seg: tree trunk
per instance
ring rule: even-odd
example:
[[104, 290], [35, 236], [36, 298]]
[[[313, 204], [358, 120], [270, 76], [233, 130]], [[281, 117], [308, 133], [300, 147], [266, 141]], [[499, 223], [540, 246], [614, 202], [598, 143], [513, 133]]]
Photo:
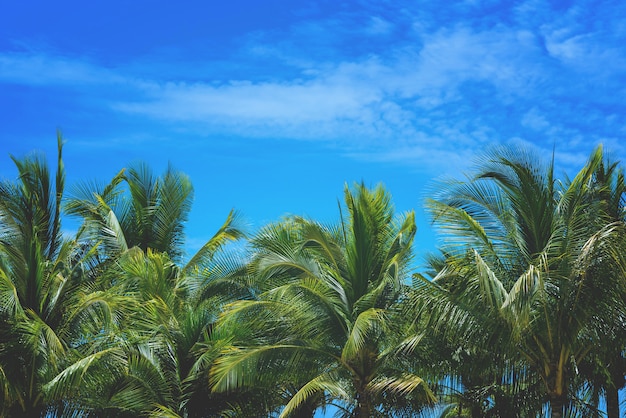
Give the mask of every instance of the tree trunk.
[[357, 405], [355, 411], [354, 416], [358, 418], [370, 418], [373, 412], [373, 408], [371, 400], [367, 393], [359, 390], [357, 393]]
[[555, 395], [550, 395], [551, 418], [563, 418], [564, 408], [567, 402], [567, 397], [563, 395]]
[[39, 405], [32, 406], [28, 407], [24, 410], [20, 406], [16, 404], [11, 408], [9, 410], [8, 417], [23, 418], [41, 418], [43, 414], [44, 410], [43, 406]]
[[472, 418], [480, 418], [484, 416], [484, 412], [482, 407], [483, 406], [475, 403], [471, 406], [470, 411], [470, 413]]
[[619, 403], [619, 398], [618, 389], [613, 387], [607, 387], [606, 390], [607, 417], [608, 418], [620, 418]]
[[369, 401], [365, 402], [359, 402], [356, 408], [354, 416], [360, 418], [371, 418], [372, 414], [372, 407]]
[[592, 418], [599, 418], [601, 417], [599, 407], [600, 393], [600, 389], [596, 386], [594, 386], [593, 389], [590, 402], [591, 406], [593, 409], [592, 414]]

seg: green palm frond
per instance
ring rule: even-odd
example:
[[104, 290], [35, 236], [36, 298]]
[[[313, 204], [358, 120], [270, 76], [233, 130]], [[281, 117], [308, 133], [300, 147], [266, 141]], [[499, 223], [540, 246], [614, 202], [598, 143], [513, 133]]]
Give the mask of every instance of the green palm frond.
[[110, 372], [113, 368], [118, 368], [126, 365], [126, 359], [121, 349], [117, 347], [113, 347], [85, 356], [64, 369], [49, 382], [43, 388], [47, 396], [52, 399], [73, 398], [75, 393], [80, 393], [85, 381], [86, 375], [90, 372], [90, 368], [97, 368], [101, 370], [106, 367]]
[[335, 399], [341, 399], [345, 401], [349, 401], [350, 397], [349, 393], [345, 389], [345, 382], [338, 378], [337, 374], [329, 373], [324, 373], [315, 377], [302, 386], [291, 398], [282, 411], [279, 417], [288, 417], [298, 410], [300, 406], [308, 401], [313, 397], [317, 395], [325, 396], [326, 394]]
[[150, 411], [149, 416], [155, 418], [184, 418], [184, 416], [179, 414], [171, 408], [167, 406], [158, 404], [152, 411]]
[[227, 243], [244, 237], [243, 230], [239, 216], [236, 212], [232, 211], [228, 215], [226, 221], [219, 229], [186, 264], [182, 269], [182, 274], [187, 275], [191, 274], [193, 270], [200, 270], [206, 267], [207, 263], [211, 261], [218, 251]]
[[66, 213], [71, 216], [77, 216], [84, 220], [78, 235], [84, 239], [96, 242], [102, 242], [108, 255], [113, 256], [128, 249], [128, 243], [118, 215], [125, 212], [119, 210], [121, 190], [120, 185], [124, 179], [125, 170], [123, 169], [106, 185], [90, 182], [80, 183], [71, 190], [72, 195], [67, 201], [64, 208]]
[[398, 376], [388, 377], [380, 377], [369, 383], [368, 390], [375, 394], [380, 394], [384, 392], [392, 393], [396, 395], [405, 396], [417, 390], [421, 390], [425, 399], [425, 403], [435, 403], [437, 399], [433, 392], [428, 387], [427, 383], [419, 376], [408, 373], [405, 373]]
[[126, 251], [129, 249], [127, 239], [124, 231], [115, 213], [110, 208], [106, 206], [99, 195], [97, 198], [104, 211], [103, 221], [101, 226], [102, 240], [107, 244], [106, 247], [112, 255]]
[[20, 321], [15, 325], [18, 332], [22, 337], [25, 345], [34, 356], [43, 358], [51, 366], [52, 370], [60, 365], [66, 353], [67, 347], [65, 342], [59, 338], [54, 329], [39, 317], [35, 311], [29, 309], [25, 310], [27, 320]]
[[435, 223], [445, 235], [445, 239], [444, 250], [451, 255], [461, 255], [465, 252], [467, 247], [480, 248], [482, 253], [497, 261], [501, 256], [501, 248], [496, 248], [487, 233], [484, 227], [478, 222], [474, 216], [470, 215], [467, 211], [452, 204], [428, 199], [425, 204], [428, 210], [433, 214]]
[[164, 174], [158, 181], [158, 194], [154, 211], [153, 229], [156, 240], [161, 245], [154, 247], [157, 250], [167, 252], [174, 260], [182, 255], [181, 249], [184, 242], [183, 225], [186, 220], [191, 207], [191, 203], [193, 198], [193, 187], [189, 178], [182, 173], [175, 171], [170, 165]]
[[344, 362], [348, 362], [359, 355], [363, 351], [367, 344], [378, 340], [379, 336], [384, 330], [387, 320], [385, 310], [372, 308], [360, 313], [353, 323], [350, 332], [342, 350], [341, 357]]
[[491, 269], [489, 265], [485, 262], [477, 251], [474, 251], [475, 262], [476, 264], [477, 278], [479, 283], [480, 295], [482, 301], [493, 311], [498, 311], [506, 302], [509, 295], [502, 283]]
[[[543, 274], [535, 266], [530, 265], [527, 271], [523, 273], [515, 283], [502, 307], [506, 312], [510, 312], [511, 319], [516, 325], [515, 329], [517, 334], [525, 332], [526, 328], [530, 326], [536, 306], [539, 305], [545, 309], [549, 309], [546, 305], [547, 301], [545, 291], [546, 284], [543, 279]], [[552, 314], [544, 311], [546, 316]], [[546, 318], [547, 322], [549, 325], [550, 319]]]
[[23, 316], [24, 312], [20, 302], [17, 289], [9, 277], [4, 269], [0, 268], [0, 318], [5, 317], [18, 317]]
[[[305, 355], [328, 354], [315, 348], [292, 344], [276, 344], [247, 348], [230, 347], [224, 350], [222, 354], [216, 361], [211, 371], [212, 390], [218, 392], [248, 386], [253, 386], [263, 379], [267, 379], [271, 376], [260, 376], [254, 371], [270, 371], [267, 362], [277, 364], [272, 361], [277, 358], [279, 364], [281, 359], [285, 359], [284, 365], [295, 371], [298, 367], [297, 360], [301, 360]], [[287, 376], [289, 372], [279, 371]]]

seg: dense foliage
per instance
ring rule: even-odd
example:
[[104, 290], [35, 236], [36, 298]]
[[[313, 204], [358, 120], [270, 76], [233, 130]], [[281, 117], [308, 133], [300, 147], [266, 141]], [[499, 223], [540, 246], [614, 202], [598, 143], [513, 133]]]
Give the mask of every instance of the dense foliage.
[[[385, 187], [347, 186], [337, 223], [328, 225], [291, 215], [246, 236], [235, 213], [230, 213], [217, 233], [194, 255], [186, 256], [184, 228], [194, 195], [191, 180], [171, 167], [158, 177], [144, 163], [124, 169], [107, 184], [88, 182], [75, 185], [66, 194], [61, 135], [54, 177], [42, 156], [13, 157], [19, 178], [0, 182], [0, 417], [138, 416], [171, 417], [312, 417], [321, 411], [344, 417], [529, 417], [620, 416], [619, 390], [626, 385], [626, 244], [624, 206], [625, 181], [620, 164], [609, 161], [599, 146], [573, 178], [556, 178], [553, 162], [544, 162], [526, 148], [496, 148], [481, 156], [475, 171], [463, 179], [438, 183], [426, 205], [442, 238], [439, 252], [428, 256], [420, 274], [415, 272], [413, 243], [416, 236], [414, 213], [396, 214]], [[80, 229], [72, 236], [62, 229], [62, 220], [69, 215], [79, 221]], [[243, 243], [235, 248], [226, 244], [238, 240]]]

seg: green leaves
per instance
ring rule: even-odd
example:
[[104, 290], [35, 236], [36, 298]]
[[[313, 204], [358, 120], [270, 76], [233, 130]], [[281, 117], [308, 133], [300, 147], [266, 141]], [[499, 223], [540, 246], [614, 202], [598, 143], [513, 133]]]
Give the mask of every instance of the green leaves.
[[170, 167], [159, 177], [144, 163], [120, 171], [108, 184], [80, 183], [65, 204], [66, 213], [83, 220], [75, 239], [61, 237], [61, 209], [64, 192], [63, 142], [59, 133], [56, 178], [41, 157], [14, 158], [20, 178], [0, 183], [0, 378], [0, 415], [145, 416], [312, 416], [315, 410], [333, 404], [346, 416], [412, 416], [437, 401], [445, 381], [460, 391], [446, 399], [460, 399], [465, 412], [478, 416], [534, 416], [547, 398], [558, 409], [578, 394], [582, 377], [605, 391], [616, 390], [623, 377], [625, 276], [624, 176], [618, 164], [607, 161], [600, 146], [573, 179], [555, 180], [553, 160], [545, 165], [523, 148], [501, 148], [486, 154], [475, 172], [464, 180], [438, 183], [439, 190], [425, 203], [444, 238], [441, 255], [430, 258], [429, 274], [415, 274], [412, 288], [409, 284], [416, 231], [414, 211], [396, 215], [390, 194], [382, 186], [346, 185], [338, 222], [328, 225], [293, 215], [263, 227], [252, 236], [244, 258], [228, 250], [231, 243], [246, 236], [238, 213], [231, 211], [218, 231], [192, 257], [184, 258], [184, 228], [194, 192], [188, 177]]
[[365, 311], [361, 312], [351, 325], [350, 333], [347, 338], [342, 350], [341, 357], [344, 362], [349, 363], [359, 356], [363, 351], [367, 349], [367, 345], [377, 341], [385, 330], [387, 320], [384, 309], [378, 309], [372, 308]]
[[60, 399], [67, 398], [68, 394], [80, 392], [81, 387], [83, 387], [86, 376], [92, 367], [99, 367], [100, 371], [106, 368], [118, 367], [126, 361], [120, 348], [112, 347], [92, 354], [84, 357], [68, 366], [42, 388], [51, 399]]
[[[281, 416], [287, 416], [306, 404], [323, 405], [333, 399], [355, 413], [368, 414], [368, 409], [360, 405], [364, 402], [374, 408], [391, 401], [394, 393], [400, 396], [423, 384], [417, 377], [396, 377], [400, 371], [392, 366], [399, 351], [390, 348], [398, 336], [393, 333], [402, 327], [390, 325], [392, 311], [399, 299], [411, 257], [411, 248], [416, 229], [413, 212], [394, 218], [389, 194], [380, 186], [372, 190], [357, 184], [353, 189], [345, 188], [346, 215], [337, 226], [326, 226], [297, 216], [263, 228], [252, 240], [254, 256], [249, 266], [258, 294], [256, 300], [240, 301], [228, 306], [219, 323], [216, 332], [230, 337], [230, 345], [223, 350], [212, 372], [215, 391], [224, 391], [242, 386], [254, 386], [266, 381], [279, 381], [285, 388], [291, 385], [299, 388], [289, 399]], [[369, 384], [378, 378], [395, 384]], [[432, 398], [425, 397], [424, 403], [432, 402]]]
[[[601, 317], [609, 312], [606, 308], [621, 298], [601, 289], [613, 288], [623, 295], [617, 276], [623, 277], [624, 268], [614, 255], [620, 253], [620, 239], [609, 222], [610, 214], [599, 208], [615, 208], [613, 187], [621, 194], [624, 190], [618, 176], [605, 172], [602, 148], [598, 147], [591, 155], [588, 162], [571, 181], [559, 183], [554, 179], [553, 163], [543, 166], [530, 153], [516, 149], [499, 149], [485, 155], [476, 175], [465, 182], [451, 182], [444, 185], [437, 199], [426, 203], [446, 236], [444, 264], [439, 263], [433, 285], [422, 284], [426, 295], [414, 297], [427, 310], [432, 307], [429, 319], [437, 328], [452, 327], [445, 333], [463, 346], [475, 347], [478, 353], [485, 340], [501, 342], [496, 348], [506, 361], [519, 366], [522, 378], [532, 375], [543, 380], [546, 395], [561, 406], [575, 377], [575, 366], [590, 350], [588, 337]], [[480, 376], [464, 375], [467, 380], [479, 380]], [[605, 274], [606, 270], [620, 271], [616, 274]], [[595, 301], [585, 297], [593, 292]], [[605, 197], [612, 202], [602, 203]]]
[[167, 253], [174, 261], [180, 261], [183, 255], [184, 225], [191, 207], [193, 188], [187, 176], [169, 167], [161, 177], [155, 177], [147, 164], [141, 163], [127, 169], [121, 170], [107, 186], [85, 183], [74, 188], [73, 198], [66, 203], [66, 211], [71, 215], [80, 216], [83, 220], [82, 231], [86, 234], [86, 238], [102, 242], [109, 256], [114, 256], [136, 245], [144, 251], [148, 249]]

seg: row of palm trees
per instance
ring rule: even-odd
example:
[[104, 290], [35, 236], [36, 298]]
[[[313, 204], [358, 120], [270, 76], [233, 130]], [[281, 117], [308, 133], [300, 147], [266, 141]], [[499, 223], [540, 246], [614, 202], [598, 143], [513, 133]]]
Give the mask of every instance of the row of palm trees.
[[[62, 157], [63, 141], [59, 133], [57, 169], [53, 176], [41, 155], [14, 159], [19, 178], [0, 182], [0, 417], [148, 416], [163, 417], [258, 416], [311, 417], [320, 410], [346, 417], [431, 416], [453, 417], [620, 416], [619, 390], [626, 384], [626, 278], [624, 196], [626, 185], [620, 164], [610, 161], [599, 146], [574, 178], [556, 179], [553, 162], [544, 163], [526, 148], [498, 148], [482, 156], [478, 168], [464, 179], [438, 183], [426, 205], [442, 238], [438, 253], [429, 256], [421, 273], [414, 273], [415, 213], [396, 214], [385, 187], [346, 186], [338, 223], [326, 224], [291, 215], [246, 236], [235, 213], [230, 213], [217, 233], [192, 257], [184, 254], [184, 228], [194, 193], [188, 177], [170, 167], [160, 177], [140, 163], [122, 171], [107, 184], [84, 182], [66, 192]], [[64, 234], [61, 222], [66, 215], [80, 220], [76, 234]], [[246, 252], [235, 251], [227, 243], [244, 239]]]

